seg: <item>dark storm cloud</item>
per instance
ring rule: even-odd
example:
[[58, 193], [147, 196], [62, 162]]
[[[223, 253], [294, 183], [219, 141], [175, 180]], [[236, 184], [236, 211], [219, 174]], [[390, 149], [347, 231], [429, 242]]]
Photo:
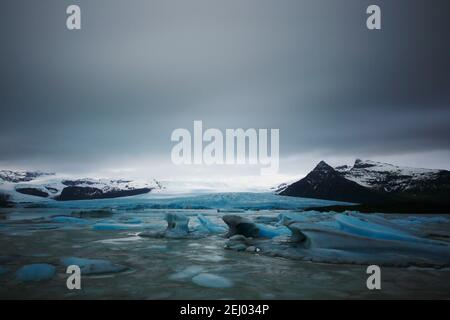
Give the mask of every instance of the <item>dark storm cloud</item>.
[[[322, 152], [352, 156], [356, 154], [389, 155], [400, 153], [450, 150], [450, 49], [449, 38], [450, 22], [448, 1], [359, 1], [242, 0], [76, 1], [19, 1], [4, 2], [1, 13], [1, 75], [0, 162], [5, 164], [24, 163], [47, 163], [50, 167], [63, 163], [69, 168], [86, 163], [95, 167], [105, 159], [124, 156], [168, 158], [172, 144], [169, 139], [173, 129], [180, 127], [192, 128], [192, 120], [203, 120], [205, 126], [222, 128], [255, 127], [281, 128], [281, 157], [299, 153]], [[82, 31], [65, 30], [65, 8], [72, 3], [80, 4], [82, 11]], [[370, 31], [365, 28], [365, 9], [370, 4], [379, 4], [382, 9], [382, 31]]]

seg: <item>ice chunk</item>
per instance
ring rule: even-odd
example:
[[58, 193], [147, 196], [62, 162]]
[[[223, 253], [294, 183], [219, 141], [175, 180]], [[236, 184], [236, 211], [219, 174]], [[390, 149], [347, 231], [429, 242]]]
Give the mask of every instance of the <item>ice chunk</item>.
[[228, 288], [233, 286], [233, 282], [221, 276], [216, 275], [208, 273], [202, 273], [193, 277], [192, 280], [195, 284], [206, 287], [213, 288]]
[[16, 273], [16, 279], [20, 281], [26, 282], [31, 281], [39, 281], [48, 280], [53, 278], [56, 272], [56, 268], [49, 264], [42, 263], [40, 264], [34, 264], [26, 265], [20, 268]]
[[190, 266], [186, 268], [181, 271], [171, 275], [170, 277], [169, 275], [169, 279], [174, 280], [184, 280], [192, 277], [200, 273], [205, 269], [201, 266], [195, 265], [194, 266]]
[[222, 217], [223, 221], [227, 224], [229, 228], [228, 232], [226, 236], [231, 237], [235, 235], [242, 235], [246, 237], [258, 237], [259, 230], [254, 222], [246, 218], [236, 215], [226, 215]]
[[167, 229], [158, 231], [152, 230], [146, 230], [138, 235], [142, 237], [159, 238], [164, 237], [178, 239], [182, 238], [191, 239], [199, 238], [203, 237], [207, 235], [207, 233], [196, 230], [191, 231], [188, 226], [189, 222], [189, 218], [185, 215], [180, 213], [166, 213]]
[[227, 215], [222, 218], [229, 228], [227, 235], [229, 237], [238, 234], [242, 235], [246, 237], [261, 238], [271, 238], [286, 234], [290, 234], [289, 228], [284, 227], [280, 227], [276, 228], [266, 225], [255, 223], [248, 219], [240, 216], [234, 215]]
[[189, 228], [188, 226], [189, 222], [189, 218], [183, 214], [175, 213], [167, 213], [166, 215], [167, 227], [166, 232], [166, 236], [184, 236], [188, 234], [189, 232]]
[[138, 224], [118, 223], [96, 223], [93, 227], [94, 230], [99, 230], [103, 231], [108, 230], [123, 230], [138, 229], [142, 229], [143, 227], [142, 225]]
[[112, 263], [111, 261], [98, 259], [90, 259], [74, 257], [67, 257], [61, 259], [62, 264], [67, 267], [71, 265], [76, 265], [80, 267], [82, 274], [93, 274], [114, 273], [121, 272], [127, 270], [128, 268], [124, 266], [117, 264]]
[[288, 225], [293, 234], [291, 239], [300, 243], [295, 246], [277, 243], [260, 243], [264, 254], [286, 257], [311, 261], [335, 263], [373, 264], [395, 266], [435, 266], [442, 267], [450, 265], [450, 246], [431, 240], [418, 238], [417, 241], [400, 241], [396, 239], [371, 238], [357, 233], [352, 233], [319, 223], [309, 223], [293, 222]]
[[276, 227], [273, 227], [257, 223], [256, 226], [259, 230], [258, 237], [265, 238], [272, 238], [283, 235], [289, 235], [291, 234], [290, 230], [286, 227], [285, 226], [274, 228]]
[[212, 222], [202, 215], [198, 213], [197, 218], [204, 229], [205, 228], [208, 232], [213, 233], [222, 233], [226, 232], [226, 228], [217, 224], [212, 223]]
[[416, 242], [439, 244], [441, 242], [417, 237], [402, 230], [401, 226], [396, 226], [388, 221], [380, 217], [374, 217], [357, 215], [336, 214], [335, 219], [339, 225], [340, 229], [349, 233], [365, 237], [376, 239], [392, 240]]
[[309, 220], [308, 219], [307, 215], [299, 213], [281, 213], [278, 217], [278, 221], [277, 225], [286, 225], [292, 222], [306, 222]]

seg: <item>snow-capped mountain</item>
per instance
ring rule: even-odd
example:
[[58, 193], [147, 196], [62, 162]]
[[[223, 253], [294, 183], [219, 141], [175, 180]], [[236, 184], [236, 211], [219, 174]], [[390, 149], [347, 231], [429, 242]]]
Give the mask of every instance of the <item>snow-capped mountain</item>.
[[363, 186], [380, 191], [392, 193], [403, 192], [430, 192], [442, 190], [450, 190], [450, 172], [445, 170], [403, 167], [385, 163], [377, 162], [369, 160], [363, 160], [357, 159], [352, 167], [346, 166], [341, 166], [335, 167], [335, 170], [342, 174], [342, 176]]
[[49, 173], [37, 171], [24, 171], [0, 170], [0, 183], [7, 182], [11, 182], [16, 183], [21, 182], [25, 182], [33, 180], [39, 177], [46, 176], [51, 176], [55, 174], [53, 173]]
[[62, 201], [69, 200], [82, 200], [123, 197], [158, 191], [164, 188], [161, 183], [155, 180], [149, 181], [139, 181], [115, 179], [94, 179], [90, 178], [74, 179], [54, 174], [39, 172], [2, 170], [0, 181], [0, 193], [7, 197], [14, 202], [30, 202], [49, 199]]
[[274, 193], [278, 194], [285, 190], [289, 185], [288, 183], [282, 183], [276, 187], [272, 187], [271, 189]]
[[360, 203], [405, 202], [411, 201], [436, 204], [450, 203], [450, 171], [444, 170], [426, 169], [403, 167], [374, 161], [357, 159], [353, 166], [340, 166], [333, 168], [322, 161], [304, 178], [279, 190], [277, 194], [291, 196], [316, 198]]
[[321, 161], [306, 177], [282, 189], [277, 193], [281, 195], [292, 196], [349, 202], [356, 202], [360, 203], [367, 202], [377, 202], [385, 200], [384, 196], [378, 192], [369, 188], [363, 186], [353, 181], [344, 178], [341, 173], [336, 170], [323, 161]]

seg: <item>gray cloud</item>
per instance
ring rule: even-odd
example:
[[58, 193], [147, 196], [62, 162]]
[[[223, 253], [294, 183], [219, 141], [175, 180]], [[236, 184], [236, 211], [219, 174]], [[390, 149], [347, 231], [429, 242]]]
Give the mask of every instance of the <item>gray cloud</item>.
[[[65, 7], [73, 1], [44, 1], [34, 2], [17, 0], [3, 5], [0, 29], [2, 44], [1, 74], [0, 163], [11, 166], [16, 164], [62, 168], [67, 170], [98, 169], [113, 159], [133, 159], [169, 161], [171, 130], [180, 127], [191, 128], [193, 120], [203, 120], [206, 126], [222, 128], [253, 127], [281, 128], [281, 157], [288, 158], [302, 153], [353, 157], [361, 154], [378, 157], [430, 152], [435, 158], [450, 151], [450, 52], [449, 35], [450, 25], [448, 1], [359, 1], [237, 0], [77, 1], [82, 10], [82, 31], [65, 31]], [[375, 2], [382, 7], [382, 31], [368, 31], [365, 27], [365, 7]]]

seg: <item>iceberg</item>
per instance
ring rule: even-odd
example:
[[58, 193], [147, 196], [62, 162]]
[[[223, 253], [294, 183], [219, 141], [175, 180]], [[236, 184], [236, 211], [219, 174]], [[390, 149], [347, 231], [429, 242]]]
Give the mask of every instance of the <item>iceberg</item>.
[[162, 231], [152, 231], [150, 230], [139, 233], [139, 236], [143, 237], [156, 238], [160, 238], [164, 237], [168, 238], [181, 239], [187, 238], [190, 239], [194, 239], [203, 237], [207, 235], [206, 233], [197, 231], [191, 231], [189, 228], [189, 217], [183, 214], [179, 213], [167, 213], [165, 217], [167, 222], [167, 228]]
[[414, 266], [441, 267], [450, 266], [450, 245], [445, 242], [419, 237], [417, 233], [407, 232], [404, 228], [378, 216], [365, 216], [367, 215], [351, 214], [335, 214], [326, 216], [295, 219], [286, 219], [284, 222], [290, 233], [290, 237], [276, 239], [277, 235], [286, 235], [287, 233], [282, 229], [254, 223], [249, 219], [238, 216], [224, 216], [223, 218], [230, 228], [228, 236], [232, 236], [224, 247], [238, 251], [246, 251], [250, 247], [249, 252], [259, 251], [252, 248], [259, 249], [262, 254], [309, 261], [332, 263], [361, 264], [375, 264], [387, 266]]
[[265, 238], [272, 238], [284, 235], [291, 235], [291, 231], [286, 227], [285, 226], [277, 227], [273, 227], [262, 224], [257, 223], [256, 226], [259, 230], [258, 237]]
[[197, 218], [203, 228], [207, 230], [208, 232], [213, 233], [224, 233], [226, 232], [226, 228], [223, 226], [216, 224], [213, 223], [208, 219], [202, 215], [198, 213]]
[[450, 246], [441, 244], [441, 243], [436, 244], [427, 239], [422, 239], [425, 241], [410, 241], [372, 238], [355, 233], [351, 233], [320, 224], [304, 223], [294, 223], [288, 225], [293, 234], [291, 241], [299, 243], [294, 248], [298, 250], [293, 253], [292, 247], [282, 252], [277, 248], [273, 246], [267, 246], [268, 251], [283, 256], [292, 254], [302, 259], [325, 262], [344, 263], [373, 264], [395, 266], [417, 266], [442, 267], [450, 265]]
[[56, 268], [52, 265], [43, 263], [33, 264], [26, 265], [20, 268], [16, 273], [16, 279], [21, 282], [38, 281], [49, 280], [53, 278], [56, 272]]
[[166, 215], [167, 227], [166, 231], [166, 235], [170, 234], [172, 236], [184, 236], [188, 234], [189, 232], [189, 219], [186, 215], [177, 213], [167, 213]]
[[235, 235], [242, 235], [246, 237], [257, 237], [259, 233], [259, 229], [257, 228], [256, 224], [249, 219], [236, 215], [226, 215], [222, 217], [224, 222], [228, 225], [229, 229], [227, 235], [225, 236], [229, 238]]
[[290, 235], [291, 233], [288, 228], [284, 227], [273, 227], [259, 223], [255, 223], [249, 219], [240, 216], [234, 215], [227, 215], [222, 217], [223, 221], [229, 226], [229, 230], [226, 236], [231, 237], [235, 235], [242, 235], [246, 237], [259, 238], [272, 238], [283, 235]]
[[335, 219], [339, 225], [339, 229], [350, 233], [356, 235], [373, 239], [406, 241], [415, 242], [437, 244], [446, 244], [433, 240], [420, 238], [406, 231], [400, 226], [390, 222], [387, 220], [380, 217], [370, 216], [363, 216], [359, 214], [336, 214]]

